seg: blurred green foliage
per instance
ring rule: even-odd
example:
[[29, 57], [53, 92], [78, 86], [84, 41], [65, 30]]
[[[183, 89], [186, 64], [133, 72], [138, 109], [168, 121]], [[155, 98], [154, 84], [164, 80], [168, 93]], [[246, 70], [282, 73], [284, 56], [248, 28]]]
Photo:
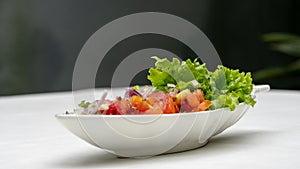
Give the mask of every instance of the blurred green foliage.
[[298, 75], [300, 74], [300, 37], [296, 35], [292, 34], [284, 33], [269, 33], [262, 36], [262, 40], [265, 42], [269, 43], [272, 50], [276, 51], [292, 56], [299, 57], [299, 59], [287, 65], [279, 67], [271, 67], [260, 70], [253, 73], [253, 78], [257, 81], [261, 81], [273, 79], [280, 78], [287, 76]]
[[20, 2], [9, 12], [5, 13], [6, 15], [2, 17], [9, 18], [9, 22], [1, 22], [1, 27], [3, 31], [0, 35], [1, 35], [0, 56], [1, 54], [0, 63], [0, 85], [2, 89], [0, 91], [0, 95], [17, 94], [21, 93], [25, 93], [31, 90], [34, 86], [34, 78], [32, 75], [34, 70], [32, 62], [34, 61], [36, 53], [35, 43], [35, 33], [32, 27], [31, 19], [28, 14], [23, 7], [24, 5], [29, 7], [30, 5], [26, 4], [26, 2]]

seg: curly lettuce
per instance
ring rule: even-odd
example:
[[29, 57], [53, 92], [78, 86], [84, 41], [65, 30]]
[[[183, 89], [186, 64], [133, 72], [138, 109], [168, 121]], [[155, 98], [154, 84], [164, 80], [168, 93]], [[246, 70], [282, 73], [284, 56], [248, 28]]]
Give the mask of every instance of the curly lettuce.
[[252, 79], [250, 73], [239, 72], [239, 70], [230, 69], [224, 66], [220, 66], [213, 72], [208, 71], [205, 64], [201, 64], [196, 60], [192, 61], [188, 59], [182, 62], [175, 58], [171, 61], [165, 58], [161, 59], [155, 56], [151, 58], [153, 58], [156, 60], [155, 67], [149, 69], [149, 73], [148, 78], [156, 89], [166, 92], [170, 89], [168, 84], [174, 84], [179, 91], [182, 91], [186, 89], [193, 90], [197, 89], [201, 89], [204, 93], [205, 99], [212, 101], [212, 105], [209, 109], [216, 109], [220, 108], [227, 107], [233, 110], [241, 103], [245, 103], [254, 107], [255, 101], [251, 96], [251, 92], [253, 88]]
[[[208, 95], [209, 83], [208, 76], [204, 75], [208, 73], [208, 71], [205, 64], [200, 65], [196, 59], [193, 63], [190, 59], [180, 62], [176, 57], [171, 61], [165, 58], [161, 59], [153, 55], [153, 57], [156, 61], [155, 68], [150, 68], [148, 78], [151, 82], [153, 86], [160, 90], [164, 91], [168, 91], [168, 84], [173, 84], [181, 91], [185, 89], [194, 90], [199, 88], [203, 89], [204, 93]], [[195, 83], [194, 81], [195, 80], [199, 83]]]
[[234, 110], [239, 103], [244, 103], [249, 105], [254, 106], [255, 102], [255, 101], [251, 96], [251, 94], [253, 87], [251, 75], [249, 72], [245, 74], [244, 72], [239, 72], [238, 68], [237, 70], [230, 69], [224, 66], [218, 66], [218, 67], [215, 71], [211, 73], [210, 79], [210, 83], [212, 91], [212, 98], [213, 106], [210, 108], [215, 109], [224, 107], [228, 107], [232, 110]]

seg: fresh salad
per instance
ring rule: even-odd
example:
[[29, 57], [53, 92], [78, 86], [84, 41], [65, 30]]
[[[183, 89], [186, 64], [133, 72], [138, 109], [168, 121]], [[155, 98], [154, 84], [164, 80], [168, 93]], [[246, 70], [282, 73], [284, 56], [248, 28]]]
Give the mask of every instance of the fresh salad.
[[169, 114], [189, 112], [199, 112], [208, 110], [212, 110], [220, 108], [228, 108], [233, 111], [240, 103], [242, 103], [254, 106], [255, 102], [251, 95], [253, 87], [251, 75], [250, 73], [239, 72], [239, 70], [233, 70], [224, 66], [219, 66], [216, 70], [212, 72], [207, 69], [205, 64], [201, 64], [196, 58], [194, 61], [188, 59], [182, 62], [175, 58], [171, 61], [165, 58], [162, 59], [155, 56], [151, 58], [156, 59], [155, 67], [149, 69], [149, 74], [147, 78], [149, 79], [152, 85], [150, 86], [135, 86], [127, 89], [123, 97], [118, 97], [113, 100], [106, 99], [107, 93], [104, 93], [100, 99], [90, 103], [83, 100], [79, 105], [80, 108], [74, 111], [84, 114], [116, 115], [147, 114]]

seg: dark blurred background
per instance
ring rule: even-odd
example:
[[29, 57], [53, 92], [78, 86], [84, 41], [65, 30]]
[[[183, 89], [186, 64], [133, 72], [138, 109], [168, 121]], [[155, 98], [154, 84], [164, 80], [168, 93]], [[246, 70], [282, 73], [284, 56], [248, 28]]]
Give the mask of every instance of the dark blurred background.
[[[52, 0], [45, 1], [31, 0], [0, 0], [0, 95], [6, 95], [71, 90], [72, 84], [72, 75], [74, 64], [82, 46], [91, 35], [102, 26], [115, 19], [132, 13], [153, 11], [174, 14], [191, 22], [200, 28], [212, 42], [220, 55], [223, 65], [242, 70], [253, 72], [254, 83], [269, 83], [272, 88], [300, 90], [299, 56], [300, 42], [295, 35], [300, 35], [300, 1], [296, 0], [229, 0], [225, 1], [213, 0], [175, 1], [147, 1], [133, 0], [129, 1], [117, 0], [104, 1]], [[145, 48], [155, 47], [171, 51], [184, 59], [197, 57], [192, 51], [179, 41], [165, 36], [149, 34], [144, 34], [125, 39], [111, 49], [99, 67], [96, 87], [110, 86], [111, 77], [118, 63], [132, 52]], [[146, 78], [147, 71], [142, 71], [133, 79], [132, 84], [145, 84], [149, 83]], [[284, 49], [292, 49], [295, 53], [276, 48], [273, 43], [281, 43], [280, 39], [292, 41], [292, 48], [289, 43]], [[262, 35], [274, 32], [279, 32], [285, 34], [271, 34], [269, 38]]]

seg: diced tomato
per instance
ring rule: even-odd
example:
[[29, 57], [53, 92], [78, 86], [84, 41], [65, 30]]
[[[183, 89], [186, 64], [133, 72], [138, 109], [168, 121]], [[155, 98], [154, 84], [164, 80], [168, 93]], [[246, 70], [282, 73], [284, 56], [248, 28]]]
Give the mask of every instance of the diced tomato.
[[193, 110], [193, 106], [192, 108], [187, 102], [182, 102], [181, 106], [180, 107], [180, 111], [183, 112], [191, 112]]
[[167, 95], [163, 92], [159, 91], [161, 92], [155, 92], [150, 94], [147, 98], [147, 100], [150, 104], [151, 105], [153, 106], [151, 107], [156, 107], [156, 106], [161, 108], [163, 110], [165, 109], [167, 100]]
[[175, 98], [175, 101], [177, 105], [181, 105], [188, 94], [189, 95], [191, 93], [190, 90], [186, 89], [187, 90], [184, 90], [177, 94]]
[[134, 96], [131, 97], [130, 100], [131, 105], [136, 109], [143, 112], [151, 108], [152, 107], [149, 103], [148, 101], [143, 100], [143, 98], [139, 96], [134, 95]]
[[166, 104], [164, 111], [165, 114], [169, 114], [178, 113], [179, 111], [178, 107], [174, 101], [173, 100], [171, 96], [167, 95], [167, 99]]
[[181, 111], [191, 112], [196, 111], [197, 111], [196, 109], [200, 103], [200, 99], [197, 93], [195, 92], [192, 93], [188, 90], [186, 91], [180, 96], [181, 102]]
[[200, 102], [196, 94], [192, 93], [191, 93], [187, 95], [185, 99], [186, 99], [187, 103], [192, 107], [197, 107], [200, 103]]
[[103, 113], [107, 115], [113, 115], [130, 114], [132, 109], [132, 108], [129, 101], [127, 100], [120, 99], [118, 100], [117, 100], [110, 104], [107, 110], [103, 111], [105, 110], [98, 110], [99, 114], [103, 114]]
[[203, 102], [205, 100], [204, 95], [204, 94], [201, 89], [198, 89], [194, 91], [194, 92], [198, 98], [200, 102]]
[[145, 114], [163, 114], [164, 113], [162, 109], [160, 107], [156, 106], [142, 113]]
[[163, 92], [157, 92], [150, 94], [147, 98], [147, 100], [151, 105], [153, 108], [153, 110], [148, 110], [147, 113], [150, 114], [160, 114], [161, 112], [164, 113], [169, 114], [174, 113], [178, 113], [179, 111], [177, 104], [173, 101], [173, 97], [169, 96], [171, 95], [166, 94]]
[[202, 111], [206, 110], [210, 107], [211, 103], [209, 100], [206, 100], [205, 101], [203, 92], [199, 89], [198, 89], [191, 93], [185, 92], [185, 94], [183, 94], [179, 97], [181, 100], [181, 111], [192, 112]]
[[104, 114], [105, 112], [105, 110], [98, 110], [98, 114]]
[[106, 112], [106, 115], [121, 115], [121, 112], [119, 111], [114, 103], [113, 102], [110, 106], [109, 104], [109, 108]]
[[128, 114], [131, 109], [131, 106], [129, 101], [127, 100], [121, 99], [116, 101], [115, 101], [114, 105], [115, 105], [117, 110], [120, 112], [122, 113], [120, 114]]

